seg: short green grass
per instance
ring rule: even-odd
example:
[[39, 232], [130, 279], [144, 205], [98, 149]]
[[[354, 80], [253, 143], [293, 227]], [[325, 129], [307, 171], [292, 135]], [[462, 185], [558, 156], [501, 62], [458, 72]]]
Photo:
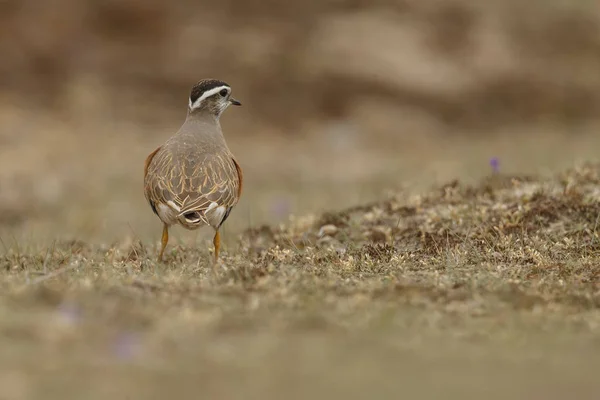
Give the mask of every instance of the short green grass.
[[423, 193], [399, 192], [383, 200], [343, 210], [292, 218], [279, 226], [266, 225], [244, 231], [224, 253], [217, 274], [211, 274], [208, 250], [170, 245], [164, 265], [155, 263], [157, 248], [141, 242], [101, 246], [78, 241], [59, 241], [40, 249], [5, 242], [0, 262], [0, 399], [130, 398], [305, 398], [318, 396], [343, 399], [416, 397], [449, 398], [594, 398], [600, 385], [596, 376], [600, 362], [600, 256], [600, 165], [585, 164], [551, 177], [493, 175], [471, 186], [457, 180]]

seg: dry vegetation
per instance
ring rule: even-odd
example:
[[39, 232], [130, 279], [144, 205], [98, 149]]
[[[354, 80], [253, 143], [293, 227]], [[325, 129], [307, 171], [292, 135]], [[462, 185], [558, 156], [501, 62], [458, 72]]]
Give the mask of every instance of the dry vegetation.
[[[600, 361], [600, 156], [600, 74], [600, 9], [597, 1], [348, 0], [273, 1], [51, 0], [0, 0], [0, 277], [0, 400], [49, 399], [261, 398], [266, 399], [462, 398], [597, 398]], [[142, 160], [180, 126], [190, 84], [203, 76], [227, 80], [245, 107], [227, 112], [222, 119], [228, 142], [245, 170], [245, 194], [226, 224], [223, 263], [216, 276], [210, 275], [209, 232], [190, 233], [174, 228], [164, 265], [155, 262], [161, 226], [144, 201], [141, 186]], [[501, 161], [494, 173], [488, 164], [492, 156]]]
[[503, 398], [534, 393], [536, 398], [561, 398], [566, 394], [589, 399], [598, 387], [597, 376], [600, 324], [600, 240], [597, 229], [600, 218], [600, 165], [588, 164], [549, 178], [495, 174], [472, 186], [455, 181], [422, 194], [398, 193], [386, 200], [316, 216], [294, 217], [286, 224], [253, 228], [241, 234], [239, 244], [225, 253], [219, 274], [211, 276], [207, 251], [177, 246], [170, 248], [165, 266], [155, 264], [156, 247], [137, 242], [114, 247], [93, 245], [79, 241], [59, 242], [41, 251], [21, 247], [5, 248], [1, 258], [0, 341], [3, 398], [22, 399], [44, 392], [47, 398], [97, 398], [126, 393], [132, 398], [162, 398], [167, 395], [189, 396], [192, 391], [215, 397], [305, 398], [316, 393], [355, 399], [367, 393], [381, 397], [402, 393], [457, 398], [469, 395]]
[[[178, 112], [185, 103], [180, 96], [200, 75], [225, 77], [254, 110], [241, 126], [295, 133], [298, 124], [317, 123], [326, 119], [352, 116], [356, 119], [379, 118], [402, 120], [389, 115], [403, 109], [427, 113], [451, 126], [478, 128], [544, 120], [571, 123], [593, 118], [600, 103], [598, 71], [600, 67], [600, 15], [596, 1], [535, 0], [527, 3], [517, 0], [475, 2], [467, 0], [326, 0], [294, 2], [247, 0], [241, 5], [236, 1], [102, 0], [50, 0], [41, 5], [35, 0], [5, 0], [0, 3], [0, 50], [4, 55], [0, 70], [1, 98], [18, 99], [21, 104], [78, 113], [91, 108], [115, 118], [161, 119], [158, 108]], [[362, 115], [366, 107], [372, 115]]]

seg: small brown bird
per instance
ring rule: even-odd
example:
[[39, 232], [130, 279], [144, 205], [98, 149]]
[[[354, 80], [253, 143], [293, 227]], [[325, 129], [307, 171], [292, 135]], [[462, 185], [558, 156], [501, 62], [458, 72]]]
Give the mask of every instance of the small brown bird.
[[242, 171], [238, 163], [226, 144], [220, 125], [220, 115], [231, 105], [241, 106], [240, 102], [231, 96], [231, 87], [221, 80], [205, 79], [194, 85], [190, 94], [187, 117], [180, 130], [146, 158], [144, 172], [144, 182], [145, 196], [154, 212], [164, 224], [160, 252], [157, 260], [162, 261], [163, 254], [168, 242], [168, 230], [171, 225], [178, 224], [189, 230], [194, 230], [206, 225], [211, 226], [215, 231], [214, 242], [214, 266], [219, 258], [220, 238], [219, 229], [239, 200], [242, 190]]

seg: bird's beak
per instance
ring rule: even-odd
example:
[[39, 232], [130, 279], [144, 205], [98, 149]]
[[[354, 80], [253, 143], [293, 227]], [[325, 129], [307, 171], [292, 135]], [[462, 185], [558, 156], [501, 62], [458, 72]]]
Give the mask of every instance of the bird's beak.
[[242, 104], [241, 102], [233, 98], [230, 98], [229, 100], [230, 104], [237, 106], [241, 106]]

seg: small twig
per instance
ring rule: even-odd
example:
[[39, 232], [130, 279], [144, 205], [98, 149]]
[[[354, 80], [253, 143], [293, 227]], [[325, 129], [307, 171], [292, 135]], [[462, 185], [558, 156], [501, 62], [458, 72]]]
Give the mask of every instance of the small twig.
[[597, 239], [597, 231], [598, 225], [600, 218], [600, 213], [598, 213], [594, 224], [593, 233], [592, 237], [593, 235], [592, 246]]
[[0, 238], [0, 243], [4, 249], [5, 253], [5, 255], [8, 255], [9, 251], [8, 248], [5, 243], [3, 239], [2, 238], [1, 236]]
[[14, 235], [11, 235], [11, 237], [13, 241], [15, 246], [15, 250], [17, 254], [17, 255], [20, 259], [21, 254], [21, 250], [19, 245]]
[[50, 255], [54, 253], [55, 246], [56, 242], [56, 240], [54, 240], [53, 243], [51, 250], [52, 250], [51, 252], [49, 247], [48, 249], [42, 266], [42, 270], [45, 275], [47, 272], [47, 265], [50, 258]]
[[31, 281], [26, 284], [28, 285], [35, 285], [62, 274], [73, 269], [77, 268], [77, 265], [71, 265], [59, 269], [54, 271], [50, 273], [32, 280]]

